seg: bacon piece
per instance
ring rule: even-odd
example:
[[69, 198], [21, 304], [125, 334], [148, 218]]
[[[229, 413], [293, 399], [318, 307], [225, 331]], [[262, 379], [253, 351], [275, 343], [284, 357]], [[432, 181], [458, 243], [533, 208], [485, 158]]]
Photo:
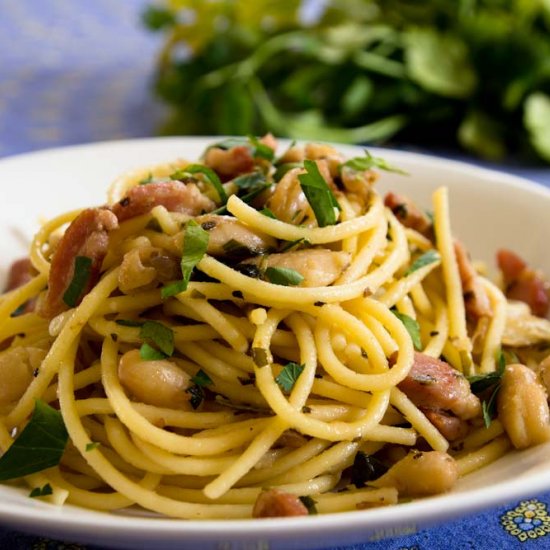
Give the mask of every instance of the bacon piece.
[[465, 307], [469, 315], [475, 319], [486, 316], [487, 317], [492, 315], [492, 311], [489, 299], [485, 290], [482, 285], [478, 275], [473, 266], [466, 250], [461, 242], [455, 240], [454, 245], [454, 251], [457, 262], [462, 285]]
[[463, 375], [446, 363], [440, 360], [419, 352], [415, 352], [413, 365], [408, 375], [398, 386], [418, 407], [435, 411], [448, 411], [460, 419], [465, 420], [471, 419], [479, 414], [481, 409], [479, 399], [472, 393], [468, 382]]
[[193, 216], [213, 210], [215, 206], [214, 202], [200, 192], [197, 186], [193, 184], [186, 184], [179, 181], [170, 181], [168, 182], [156, 182], [144, 185], [138, 185], [131, 188], [126, 196], [112, 207], [112, 211], [117, 217], [119, 222], [148, 213], [153, 208], [157, 206], [164, 206], [168, 211], [184, 213]]
[[7, 292], [15, 289], [25, 284], [33, 279], [32, 266], [30, 259], [27, 256], [26, 258], [22, 258], [13, 262], [10, 268], [8, 275], [7, 283], [4, 291]]
[[550, 284], [536, 271], [529, 267], [525, 261], [512, 251], [506, 249], [502, 249], [497, 252], [497, 264], [503, 275], [506, 296], [510, 299], [522, 301], [528, 305], [534, 315], [541, 317], [545, 317], [549, 311], [550, 303], [549, 290], [550, 292]]
[[468, 426], [466, 422], [455, 416], [444, 412], [431, 409], [421, 408], [422, 411], [428, 419], [448, 441], [453, 441], [465, 437], [468, 431]]
[[61, 239], [52, 257], [48, 283], [48, 290], [44, 300], [39, 306], [39, 314], [44, 317], [51, 318], [68, 308], [63, 301], [63, 296], [73, 278], [76, 256], [85, 256], [92, 259], [90, 275], [88, 282], [80, 298], [90, 291], [99, 279], [102, 262], [107, 252], [109, 241], [109, 232], [117, 228], [118, 224], [116, 217], [108, 208], [94, 208], [84, 210], [72, 222]]
[[209, 148], [204, 157], [204, 164], [214, 170], [219, 176], [222, 181], [228, 181], [242, 174], [248, 173], [254, 170], [255, 164], [254, 158], [250, 147], [246, 145], [238, 145], [226, 150], [216, 147]]
[[308, 515], [308, 510], [298, 497], [292, 494], [276, 489], [270, 489], [268, 490], [263, 490], [258, 496], [253, 508], [252, 516], [255, 518], [279, 517], [302, 516]]
[[427, 215], [423, 212], [409, 199], [390, 191], [385, 197], [384, 202], [385, 206], [391, 210], [397, 218], [405, 227], [410, 228], [422, 234], [431, 240], [433, 233], [433, 227], [431, 222]]

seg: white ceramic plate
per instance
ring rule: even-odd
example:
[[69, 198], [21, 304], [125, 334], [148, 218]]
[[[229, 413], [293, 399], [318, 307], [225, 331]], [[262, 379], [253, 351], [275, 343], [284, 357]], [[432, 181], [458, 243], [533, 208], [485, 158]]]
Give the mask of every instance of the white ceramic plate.
[[[222, 521], [178, 521], [139, 516], [108, 514], [67, 506], [58, 509], [27, 497], [27, 491], [0, 485], [0, 522], [13, 528], [70, 540], [130, 548], [214, 548], [220, 550], [249, 550], [271, 548], [316, 548], [368, 541], [415, 532], [419, 528], [473, 513], [478, 510], [550, 489], [550, 446], [540, 446], [520, 453], [512, 453], [490, 466], [463, 479], [453, 493], [392, 507], [339, 514], [289, 519]], [[1, 280], [12, 260], [24, 254], [31, 236], [38, 227], [38, 220], [70, 209], [104, 203], [108, 185], [117, 175], [128, 169], [181, 157], [196, 159], [212, 139], [167, 138], [114, 142], [65, 148], [18, 156], [0, 161], [1, 247]], [[431, 192], [440, 185], [449, 186], [453, 232], [466, 243], [473, 256], [493, 265], [494, 251], [501, 245], [515, 250], [550, 275], [548, 242], [550, 235], [550, 190], [519, 178], [443, 159], [387, 150], [371, 150], [407, 171], [410, 175], [383, 174], [379, 186], [382, 191], [391, 189], [414, 198], [420, 206], [429, 209]], [[342, 146], [341, 150], [352, 156], [362, 154], [362, 149]]]

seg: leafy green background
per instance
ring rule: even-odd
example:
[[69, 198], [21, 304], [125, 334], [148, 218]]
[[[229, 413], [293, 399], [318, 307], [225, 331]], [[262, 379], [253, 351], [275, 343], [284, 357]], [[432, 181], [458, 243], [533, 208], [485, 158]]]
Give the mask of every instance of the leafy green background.
[[142, 16], [147, 28], [165, 35], [165, 43], [159, 54], [155, 91], [173, 108], [163, 131], [170, 134], [261, 134], [266, 131], [295, 138], [378, 143], [390, 140], [424, 145], [457, 146], [494, 161], [509, 155], [550, 160], [550, 0], [383, 0], [301, 1], [293, 0], [165, 0], [151, 5]]

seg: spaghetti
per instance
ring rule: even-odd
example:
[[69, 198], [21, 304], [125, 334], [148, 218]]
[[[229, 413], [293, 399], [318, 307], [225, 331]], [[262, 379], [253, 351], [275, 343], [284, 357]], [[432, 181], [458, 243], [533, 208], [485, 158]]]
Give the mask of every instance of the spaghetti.
[[[460, 476], [498, 458], [510, 448], [534, 445], [550, 438], [543, 352], [534, 344], [550, 340], [545, 319], [533, 316], [528, 304], [520, 314], [540, 332], [526, 335], [527, 343], [506, 344], [510, 317], [505, 293], [475, 270], [451, 231], [446, 188], [435, 191], [433, 222], [407, 199], [390, 194], [384, 199], [375, 191], [376, 169], [389, 167], [369, 155], [347, 160], [327, 145], [292, 146], [275, 160], [276, 141], [266, 138], [231, 139], [209, 147], [198, 165], [180, 161], [123, 175], [111, 188], [108, 205], [69, 212], [45, 223], [30, 248], [31, 269], [0, 298], [0, 372], [4, 387], [0, 392], [0, 479], [25, 479], [37, 496], [107, 511], [135, 505], [166, 516], [190, 519], [260, 517], [343, 511], [397, 503], [399, 499], [447, 491]], [[9, 469], [29, 438], [40, 411], [69, 436], [56, 451], [60, 457], [42, 468]], [[506, 292], [521, 278], [544, 284], [526, 265], [522, 276], [512, 281], [509, 269]], [[527, 417], [518, 402], [539, 404], [537, 418]], [[519, 376], [525, 381], [520, 392], [508, 378]]]

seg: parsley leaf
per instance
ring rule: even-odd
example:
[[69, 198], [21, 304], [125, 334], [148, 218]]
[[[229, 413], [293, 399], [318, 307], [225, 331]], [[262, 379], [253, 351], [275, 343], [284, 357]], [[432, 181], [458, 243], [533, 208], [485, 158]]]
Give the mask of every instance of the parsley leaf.
[[307, 496], [300, 496], [298, 497], [299, 499], [304, 505], [308, 511], [309, 516], [310, 515], [314, 515], [318, 514], [318, 511], [316, 507], [317, 501], [316, 501], [310, 496], [305, 495]]
[[212, 186], [216, 191], [222, 204], [226, 204], [228, 197], [218, 175], [210, 168], [201, 164], [191, 164], [171, 175], [171, 179], [180, 179], [186, 177], [187, 174], [202, 174], [205, 178]]
[[185, 390], [190, 396], [189, 401], [193, 409], [197, 409], [201, 404], [205, 396], [203, 388], [199, 384], [194, 384]]
[[299, 168], [303, 167], [303, 162], [290, 162], [288, 163], [284, 163], [278, 166], [277, 167], [275, 172], [273, 176], [274, 180], [278, 182], [282, 179], [287, 172], [295, 168]]
[[250, 173], [244, 174], [233, 179], [233, 183], [241, 190], [248, 190], [255, 189], [265, 186], [267, 183], [266, 177], [263, 173], [258, 171], [255, 171]]
[[499, 392], [502, 378], [506, 365], [506, 359], [502, 350], [499, 350], [497, 357], [497, 370], [493, 372], [485, 374], [472, 376], [467, 378], [473, 393], [477, 395], [483, 394], [489, 398], [482, 400], [482, 413], [485, 427], [488, 428], [496, 414], [497, 397]]
[[272, 148], [265, 144], [260, 142], [260, 140], [255, 136], [249, 134], [248, 140], [252, 147], [252, 153], [255, 158], [262, 158], [272, 162], [275, 152]]
[[402, 322], [409, 334], [412, 340], [414, 348], [417, 350], [422, 350], [422, 344], [420, 336], [420, 328], [418, 322], [414, 319], [407, 315], [400, 312], [393, 308], [391, 310], [394, 315]]
[[153, 345], [165, 355], [163, 356], [171, 356], [174, 351], [174, 334], [173, 330], [159, 322], [149, 320], [144, 322], [140, 330], [139, 337], [145, 341], [141, 351], [142, 359], [144, 354], [144, 353], [150, 355], [149, 347], [156, 351]]
[[268, 267], [265, 271], [265, 275], [271, 283], [284, 286], [292, 286], [299, 285], [305, 278], [297, 271], [289, 268], [275, 267]]
[[91, 275], [92, 259], [86, 256], [76, 256], [75, 260], [73, 277], [63, 296], [63, 300], [68, 307], [75, 307], [78, 303], [80, 298], [85, 289], [88, 284]]
[[303, 371], [306, 366], [292, 362], [288, 362], [283, 368], [279, 374], [275, 379], [277, 383], [284, 391], [289, 392], [292, 390], [297, 380]]
[[265, 207], [263, 209], [259, 211], [261, 214], [273, 219], [277, 219], [275, 215], [269, 208]]
[[29, 497], [32, 498], [47, 496], [53, 494], [53, 490], [50, 484], [46, 483], [43, 487], [37, 487], [33, 488], [29, 494]]
[[85, 450], [87, 452], [94, 450], [100, 446], [100, 443], [98, 442], [91, 442], [86, 445]]
[[321, 174], [317, 165], [313, 160], [304, 160], [304, 167], [306, 170], [306, 174], [300, 174], [298, 177], [301, 188], [314, 212], [319, 227], [324, 227], [328, 225], [335, 225], [337, 218], [334, 209], [339, 207], [337, 201], [327, 183]]
[[186, 290], [193, 270], [206, 253], [208, 245], [209, 233], [193, 220], [190, 220], [187, 224], [185, 230], [183, 244], [183, 251], [181, 261], [182, 280], [163, 287], [161, 291], [161, 297], [166, 298], [174, 295]]
[[204, 370], [200, 369], [191, 379], [197, 385], [202, 387], [207, 386], [213, 384], [212, 380], [209, 376]]
[[140, 356], [142, 360], [146, 361], [161, 360], [166, 358], [166, 355], [160, 351], [159, 351], [150, 345], [144, 342], [140, 348]]
[[351, 471], [351, 482], [355, 487], [360, 488], [364, 487], [369, 482], [377, 479], [386, 473], [388, 469], [387, 466], [378, 459], [371, 455], [369, 455], [362, 451], [358, 451], [355, 456], [353, 465]]
[[369, 151], [365, 149], [365, 157], [357, 157], [350, 159], [342, 165], [356, 171], [365, 171], [372, 168], [376, 168], [387, 171], [407, 175], [407, 172], [388, 164], [386, 160], [382, 158], [372, 156]]
[[68, 434], [60, 412], [40, 400], [36, 400], [34, 410], [30, 420], [17, 438], [0, 459], [0, 481], [10, 480], [41, 471], [59, 464], [68, 440]]
[[426, 252], [416, 259], [406, 271], [404, 276], [407, 276], [421, 268], [430, 264], [440, 261], [441, 257], [437, 251], [433, 249]]

